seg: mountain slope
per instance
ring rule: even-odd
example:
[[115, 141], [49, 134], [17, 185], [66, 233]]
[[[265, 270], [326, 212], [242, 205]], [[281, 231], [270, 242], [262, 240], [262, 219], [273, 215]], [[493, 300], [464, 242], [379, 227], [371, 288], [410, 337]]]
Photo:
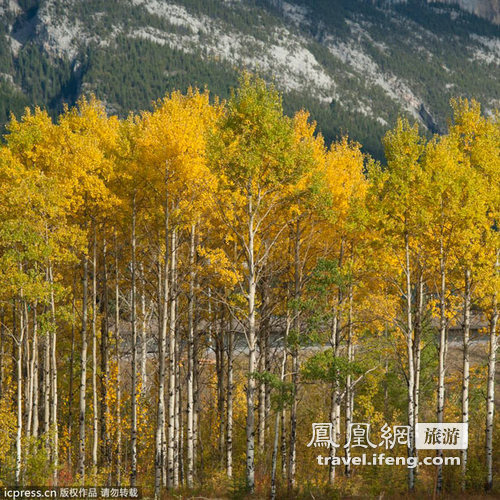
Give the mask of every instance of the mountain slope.
[[94, 92], [105, 102], [110, 111], [125, 115], [128, 111], [149, 108], [152, 101], [173, 88], [186, 88], [189, 84], [207, 85], [214, 92], [226, 97], [229, 87], [236, 83], [238, 71], [245, 66], [275, 81], [284, 94], [285, 106], [290, 112], [303, 106], [310, 110], [329, 140], [346, 132], [364, 144], [367, 150], [380, 157], [379, 138], [400, 113], [418, 120], [431, 132], [445, 130], [449, 99], [455, 95], [475, 96], [489, 111], [500, 106], [500, 49], [499, 28], [452, 5], [413, 0], [406, 2], [358, 0], [298, 0], [287, 2], [279, 0], [106, 0], [0, 0], [0, 119], [6, 121], [9, 111], [19, 112], [26, 104], [39, 104], [57, 112], [65, 101], [71, 103], [82, 93]]

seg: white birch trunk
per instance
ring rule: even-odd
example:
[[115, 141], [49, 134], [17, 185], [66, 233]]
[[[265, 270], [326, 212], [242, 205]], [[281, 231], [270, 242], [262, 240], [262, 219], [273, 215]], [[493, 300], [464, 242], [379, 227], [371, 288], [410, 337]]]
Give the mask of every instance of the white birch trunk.
[[82, 339], [81, 356], [81, 371], [80, 384], [79, 407], [79, 444], [78, 467], [77, 471], [83, 485], [85, 478], [85, 463], [86, 441], [86, 428], [85, 424], [86, 408], [87, 365], [87, 326], [88, 294], [88, 257], [84, 254], [83, 259], [82, 303], [82, 322], [81, 335]]
[[[25, 327], [22, 309], [19, 316], [19, 338], [14, 340], [17, 344], [17, 352], [16, 367], [17, 371], [16, 375], [17, 379], [17, 417], [16, 440], [16, 454], [15, 477], [15, 482], [16, 486], [21, 486], [22, 445], [23, 417], [22, 413], [23, 409], [22, 400], [22, 366], [23, 346]], [[23, 304], [21, 302], [21, 309]]]
[[[410, 445], [408, 448], [408, 453], [411, 458], [415, 453], [414, 439], [415, 441], [415, 428], [414, 407], [415, 375], [414, 370], [415, 368], [413, 356], [414, 350], [412, 307], [411, 274], [410, 259], [410, 253], [409, 236], [407, 232], [405, 234], [405, 268], [406, 288], [405, 292], [406, 296], [406, 335], [408, 366], [408, 424], [410, 427]], [[408, 487], [410, 491], [413, 491], [415, 484], [415, 472], [413, 468], [408, 468]]]
[[[490, 323], [489, 352], [488, 357], [487, 401], [486, 408], [486, 440], [485, 445], [487, 474], [485, 487], [487, 491], [491, 491], [493, 487], [493, 441], [494, 423], [495, 401], [495, 386], [496, 364], [496, 353], [498, 345], [497, 329], [499, 312], [496, 293], [493, 299], [493, 308]], [[495, 268], [495, 272], [498, 277], [499, 270], [498, 252]]]
[[231, 324], [229, 324], [228, 339], [227, 368], [228, 373], [227, 386], [227, 414], [226, 447], [226, 471], [229, 478], [233, 477], [233, 413], [234, 375], [233, 371], [234, 355], [234, 332], [232, 331]]
[[252, 195], [248, 194], [248, 212], [249, 216], [248, 229], [248, 254], [247, 258], [248, 270], [248, 274], [247, 278], [248, 282], [248, 333], [248, 347], [249, 351], [248, 362], [247, 399], [246, 441], [246, 479], [248, 490], [253, 494], [255, 487], [255, 411], [254, 405], [255, 389], [255, 380], [254, 375], [256, 368], [256, 328], [255, 307], [257, 276], [255, 265], [254, 242], [255, 235], [254, 220], [254, 212]]
[[[470, 343], [469, 339], [470, 331], [470, 315], [471, 293], [471, 276], [470, 269], [466, 269], [465, 274], [465, 283], [463, 311], [464, 316], [463, 331], [463, 368], [462, 391], [462, 422], [468, 425], [469, 419], [469, 386], [470, 376], [469, 371], [470, 366], [469, 357], [469, 351]], [[468, 459], [467, 448], [461, 451], [461, 467], [462, 471], [461, 486], [462, 492], [465, 492], [466, 486], [467, 461]]]
[[[440, 253], [440, 326], [439, 349], [438, 378], [437, 411], [437, 422], [442, 424], [444, 415], [445, 393], [445, 379], [446, 357], [446, 335], [447, 331], [446, 310], [446, 283], [445, 262], [443, 242], [443, 237], [441, 234]], [[438, 494], [442, 491], [443, 479], [443, 466], [438, 464], [437, 471], [436, 490]], [[443, 450], [437, 450], [436, 455], [441, 458], [443, 457]]]
[[176, 229], [172, 229], [171, 240], [170, 299], [169, 329], [168, 342], [168, 354], [169, 358], [168, 367], [169, 386], [168, 395], [168, 416], [167, 433], [168, 437], [167, 460], [167, 486], [170, 488], [174, 487], [175, 435], [175, 411], [176, 407], [175, 400], [176, 378], [176, 361], [175, 357], [176, 351], [176, 330], [175, 326], [176, 318], [176, 308], [175, 297], [176, 291], [175, 287], [176, 273], [176, 260], [177, 250]]
[[188, 316], [188, 351], [187, 355], [188, 359], [187, 376], [187, 484], [188, 488], [192, 488], [194, 483], [194, 436], [193, 432], [194, 410], [194, 339], [195, 332], [194, 329], [194, 314], [195, 264], [195, 245], [196, 227], [192, 224], [190, 239], [189, 262], [190, 269], [189, 274]]
[[120, 346], [121, 339], [120, 332], [120, 299], [119, 276], [119, 263], [117, 239], [115, 229], [114, 237], [115, 259], [115, 323], [114, 327], [115, 345], [115, 354], [117, 366], [116, 395], [116, 414], [117, 436], [117, 445], [116, 476], [117, 484], [121, 484], [121, 467], [122, 449], [121, 396], [121, 387]]
[[97, 333], [96, 329], [97, 315], [97, 252], [96, 227], [94, 223], [93, 236], [92, 272], [92, 316], [91, 320], [92, 336], [92, 458], [93, 474], [97, 475], [97, 462], [98, 442], [99, 438], [98, 433], [98, 417], [97, 378]]
[[136, 308], [136, 198], [134, 192], [132, 211], [132, 225], [131, 244], [132, 248], [131, 285], [131, 328], [132, 332], [131, 347], [132, 352], [131, 357], [131, 370], [132, 374], [131, 387], [131, 456], [130, 482], [130, 486], [135, 487], [137, 479], [137, 341]]
[[58, 400], [57, 377], [57, 335], [55, 311], [55, 303], [53, 287], [53, 273], [51, 265], [49, 265], [49, 276], [51, 288], [50, 298], [51, 316], [52, 324], [50, 341], [51, 343], [51, 419], [52, 445], [52, 461], [54, 470], [53, 475], [53, 485], [57, 487], [58, 483], [59, 452], [58, 448], [59, 444], [58, 415]]

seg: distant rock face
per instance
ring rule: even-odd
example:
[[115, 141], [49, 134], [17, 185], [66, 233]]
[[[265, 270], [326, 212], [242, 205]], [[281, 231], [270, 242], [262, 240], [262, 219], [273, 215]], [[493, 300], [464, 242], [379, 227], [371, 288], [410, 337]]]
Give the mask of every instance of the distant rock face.
[[[495, 24], [500, 25], [500, 0], [427, 0], [427, 3], [443, 3], [453, 5], [457, 5], [463, 9], [487, 20]], [[374, 3], [382, 3], [386, 5], [391, 5], [404, 3], [408, 3], [408, 0], [370, 0]]]
[[[458, 4], [462, 8], [488, 20], [500, 26], [500, 0], [437, 0], [442, 3], [453, 4]], [[436, 0], [428, 0], [429, 3]]]

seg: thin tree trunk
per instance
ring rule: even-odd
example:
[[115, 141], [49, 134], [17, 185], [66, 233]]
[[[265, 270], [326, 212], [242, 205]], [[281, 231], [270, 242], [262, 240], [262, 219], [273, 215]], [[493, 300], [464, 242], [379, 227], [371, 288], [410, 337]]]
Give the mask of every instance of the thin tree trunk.
[[119, 276], [119, 263], [116, 231], [115, 229], [114, 236], [115, 258], [115, 323], [114, 327], [115, 343], [115, 353], [117, 366], [116, 395], [116, 412], [117, 438], [117, 451], [116, 472], [117, 484], [121, 484], [121, 468], [122, 450], [121, 397], [121, 378], [120, 355], [120, 343], [121, 339], [120, 334], [120, 299]]
[[[333, 436], [336, 437], [337, 433], [337, 415], [338, 393], [338, 385], [336, 381], [332, 381], [331, 386], [330, 416], [330, 421], [333, 427]], [[338, 338], [338, 315], [336, 310], [334, 310], [331, 336], [330, 341], [334, 355], [336, 358], [338, 346], [337, 342]], [[330, 461], [329, 464], [329, 476], [328, 480], [330, 485], [333, 485], [335, 481], [336, 469], [334, 461], [336, 454], [336, 447], [331, 444], [329, 450]]]
[[[495, 401], [495, 384], [496, 362], [496, 352], [498, 344], [497, 332], [498, 316], [499, 316], [497, 298], [495, 293], [493, 300], [493, 308], [490, 323], [488, 366], [487, 398], [486, 413], [486, 441], [485, 445], [487, 474], [485, 489], [490, 492], [493, 487], [493, 441], [494, 423]], [[495, 268], [495, 272], [498, 277], [499, 270], [498, 252]]]
[[[199, 338], [195, 331], [193, 346], [193, 467], [195, 480], [198, 476], [197, 462], [198, 442], [199, 418], [200, 407], [199, 400], [200, 402], [199, 391], [200, 387], [199, 382], [199, 369], [198, 356]], [[199, 324], [199, 321], [196, 306], [195, 309], [195, 324]]]
[[[410, 428], [410, 445], [408, 448], [408, 453], [409, 457], [413, 457], [415, 453], [415, 427], [414, 408], [415, 374], [414, 372], [415, 368], [413, 356], [414, 350], [413, 343], [414, 341], [413, 336], [412, 299], [411, 280], [410, 251], [409, 236], [407, 232], [405, 234], [405, 257], [406, 299], [406, 336], [408, 363], [408, 424]], [[413, 468], [408, 468], [408, 489], [413, 492], [415, 485], [415, 472]]]
[[50, 447], [50, 379], [50, 337], [48, 333], [45, 333], [44, 342], [43, 376], [43, 403], [44, 425], [44, 429], [43, 429], [47, 456], [50, 456], [51, 452]]
[[[471, 293], [471, 276], [470, 269], [467, 268], [465, 272], [465, 285], [463, 311], [464, 316], [463, 331], [463, 369], [462, 392], [462, 422], [468, 425], [469, 419], [469, 383], [470, 379], [469, 370], [469, 350], [470, 344], [469, 340], [470, 330], [470, 315]], [[465, 492], [466, 486], [467, 460], [468, 458], [467, 449], [463, 449], [461, 452], [461, 465], [462, 469], [461, 488], [462, 492]]]
[[38, 349], [37, 334], [37, 326], [36, 313], [37, 305], [35, 301], [33, 305], [33, 335], [31, 347], [31, 355], [29, 358], [29, 366], [27, 382], [28, 390], [28, 397], [27, 402], [28, 404], [26, 433], [27, 437], [30, 437], [32, 432], [32, 425], [34, 424], [35, 416], [35, 412], [38, 408], [37, 401], [38, 394], [35, 390], [35, 382], [38, 370], [35, 367], [38, 358], [37, 353]]
[[[445, 382], [446, 344], [446, 333], [447, 328], [446, 317], [446, 284], [445, 261], [443, 242], [443, 237], [441, 234], [440, 253], [440, 330], [439, 353], [438, 380], [437, 411], [437, 422], [442, 424], [444, 415], [445, 393]], [[437, 466], [437, 473], [436, 490], [438, 494], [442, 491], [443, 477], [443, 464]], [[436, 455], [442, 459], [443, 455], [443, 450], [437, 450]]]
[[287, 478], [287, 444], [286, 421], [286, 417], [287, 417], [285, 408], [283, 408], [281, 414], [281, 473], [283, 482], [285, 482]]
[[37, 305], [36, 301], [33, 310], [33, 358], [33, 368], [32, 372], [33, 382], [33, 437], [38, 440], [39, 428], [39, 385], [38, 387], [39, 379], [39, 355], [38, 332]]
[[232, 478], [233, 474], [233, 414], [234, 392], [234, 370], [233, 366], [234, 362], [234, 333], [231, 327], [231, 323], [229, 323], [227, 335], [228, 339], [227, 354], [227, 420], [226, 424], [227, 428], [226, 433], [226, 470], [228, 478]]
[[146, 299], [145, 280], [144, 269], [142, 261], [140, 265], [141, 283], [141, 357], [140, 370], [141, 390], [141, 394], [143, 397], [145, 396], [147, 380], [147, 326]]
[[[109, 468], [111, 464], [110, 447], [110, 439], [108, 431], [109, 413], [108, 391], [109, 379], [109, 335], [108, 312], [108, 292], [107, 259], [107, 244], [105, 236], [103, 242], [102, 293], [102, 305], [101, 309], [102, 313], [101, 326], [101, 435], [102, 445], [101, 454], [103, 463], [106, 468]], [[111, 471], [109, 471], [107, 484], [109, 485]]]
[[57, 487], [58, 483], [59, 451], [58, 408], [57, 370], [57, 332], [55, 312], [55, 302], [53, 286], [53, 273], [51, 265], [49, 263], [49, 276], [51, 289], [50, 298], [51, 316], [52, 324], [50, 341], [51, 343], [51, 419], [52, 445], [52, 460], [54, 469], [53, 476], [53, 485]]
[[96, 329], [97, 315], [97, 249], [96, 226], [94, 223], [93, 234], [92, 274], [92, 316], [91, 320], [92, 330], [92, 411], [92, 456], [93, 474], [97, 475], [97, 465], [98, 443], [99, 439], [98, 432], [98, 417], [97, 380], [97, 333]]
[[187, 484], [188, 488], [192, 488], [194, 483], [194, 436], [193, 432], [194, 412], [194, 339], [195, 332], [194, 321], [194, 302], [195, 280], [195, 251], [196, 229], [195, 225], [192, 225], [190, 239], [189, 262], [190, 269], [189, 274], [188, 316], [188, 350], [187, 355], [188, 359], [187, 374]]
[[85, 431], [86, 397], [87, 371], [87, 320], [88, 298], [88, 258], [86, 254], [83, 257], [83, 270], [82, 293], [82, 324], [81, 335], [82, 339], [81, 356], [81, 371], [80, 386], [79, 409], [79, 446], [78, 473], [83, 484], [85, 480], [85, 450], [86, 446]]
[[[349, 303], [347, 331], [347, 359], [348, 363], [353, 363], [353, 358], [352, 334], [353, 332], [353, 313], [352, 309], [353, 299], [352, 285], [349, 289]], [[349, 371], [346, 380], [346, 395], [345, 418], [345, 426], [347, 430], [352, 422], [352, 418], [353, 410], [351, 404], [351, 395], [353, 390], [352, 385], [352, 377]], [[345, 454], [346, 459], [345, 470], [345, 475], [349, 478], [351, 474], [350, 455], [350, 447], [345, 447]]]
[[[266, 314], [266, 309], [267, 295], [265, 291], [265, 281], [261, 287], [261, 298], [262, 296], [260, 316], [262, 319], [260, 323], [258, 345], [259, 349], [258, 370], [262, 375], [266, 370], [266, 355], [267, 351], [266, 340], [267, 321], [264, 319]], [[257, 431], [258, 431], [257, 439], [259, 456], [262, 456], [264, 452], [266, 425], [266, 385], [265, 381], [261, 379], [258, 385], [258, 416], [259, 418]]]
[[74, 362], [75, 340], [75, 327], [76, 309], [75, 305], [76, 291], [76, 270], [75, 275], [72, 292], [72, 316], [71, 339], [71, 347], [69, 367], [69, 379], [68, 402], [68, 417], [67, 421], [68, 435], [68, 453], [67, 457], [69, 468], [71, 469], [73, 460], [72, 449], [73, 421], [73, 409], [74, 387]]
[[165, 239], [163, 285], [162, 284], [162, 268], [160, 256], [158, 259], [158, 312], [159, 317], [158, 358], [159, 382], [157, 408], [157, 424], [155, 436], [155, 498], [159, 498], [161, 493], [161, 486], [166, 484], [166, 479], [164, 475], [166, 461], [165, 408], [165, 361], [167, 345], [166, 341], [168, 325], [169, 280], [169, 254], [170, 250], [169, 239], [169, 220], [168, 199], [164, 208], [164, 221]]
[[[424, 285], [422, 273], [420, 273], [417, 286], [416, 307], [416, 314], [414, 332], [414, 355], [413, 355], [415, 370], [414, 393], [414, 418], [415, 426], [418, 422], [419, 416], [420, 384], [421, 360], [421, 342], [423, 327], [423, 320], [424, 298], [423, 291]], [[415, 450], [415, 455], [417, 455], [417, 450]]]
[[182, 421], [181, 417], [182, 403], [181, 391], [180, 389], [181, 385], [180, 362], [181, 358], [180, 343], [178, 338], [176, 338], [176, 379], [175, 412], [175, 418], [174, 422], [175, 428], [175, 437], [174, 460], [174, 488], [178, 488], [179, 484], [179, 481], [182, 481], [181, 477], [182, 459], [181, 455], [182, 437]]
[[[17, 419], [16, 442], [16, 455], [15, 478], [15, 482], [16, 486], [20, 486], [21, 478], [22, 450], [22, 435], [23, 425], [22, 410], [23, 412], [22, 403], [22, 367], [23, 345], [25, 328], [23, 315], [22, 311], [23, 301], [21, 301], [21, 311], [19, 317], [19, 339], [15, 339], [17, 346], [17, 356], [16, 360], [17, 378]], [[21, 298], [22, 296], [22, 290], [21, 292]]]
[[169, 347], [168, 352], [169, 359], [168, 368], [169, 385], [168, 396], [168, 438], [167, 461], [167, 486], [170, 488], [174, 487], [175, 447], [175, 412], [176, 406], [175, 401], [176, 379], [176, 316], [176, 303], [175, 296], [177, 292], [175, 287], [176, 277], [176, 262], [177, 250], [176, 229], [173, 229], [171, 233], [170, 290], [170, 304], [169, 327], [168, 343]]
[[132, 248], [131, 291], [131, 323], [132, 337], [131, 348], [132, 352], [131, 365], [132, 374], [131, 403], [131, 458], [130, 485], [135, 488], [137, 479], [137, 341], [136, 318], [136, 197], [134, 192], [132, 211], [132, 225], [131, 244]]
[[[420, 403], [420, 386], [421, 364], [421, 340], [423, 328], [424, 292], [423, 272], [420, 271], [417, 285], [416, 308], [416, 314], [414, 330], [413, 353], [414, 351], [413, 359], [415, 368], [414, 371], [414, 406], [413, 419], [415, 429], [419, 419]], [[413, 450], [413, 456], [418, 457], [418, 451], [414, 445]], [[417, 466], [414, 470], [414, 475], [417, 476], [419, 468], [417, 459]], [[413, 434], [414, 440], [415, 445], [415, 434]]]
[[31, 360], [30, 338], [29, 325], [28, 306], [27, 301], [24, 301], [20, 313], [24, 319], [25, 331], [23, 343], [23, 372], [24, 382], [23, 384], [24, 400], [23, 406], [24, 410], [24, 424], [25, 434], [28, 439], [30, 438], [31, 428], [30, 420], [32, 416], [32, 402], [31, 398], [32, 394]]
[[[157, 419], [155, 437], [155, 498], [159, 498], [161, 494], [162, 478], [162, 474], [165, 457], [165, 436], [164, 432], [165, 420], [165, 370], [166, 342], [168, 303], [168, 292], [169, 288], [168, 281], [168, 253], [169, 249], [168, 240], [168, 212], [166, 209], [165, 214], [165, 252], [164, 256], [165, 264], [165, 272], [163, 276], [164, 282], [163, 286], [160, 278], [158, 284], [158, 298], [160, 322], [158, 345], [158, 382]], [[161, 270], [161, 262], [159, 257], [158, 262], [158, 269]]]
[[248, 195], [248, 211], [249, 215], [248, 232], [248, 284], [248, 347], [249, 351], [248, 360], [247, 401], [246, 444], [246, 481], [249, 492], [253, 494], [255, 487], [255, 417], [254, 413], [255, 381], [254, 375], [256, 368], [256, 328], [255, 307], [257, 276], [255, 264], [254, 243], [255, 232], [254, 225], [254, 213], [252, 195]]
[[218, 332], [216, 328], [215, 345], [217, 384], [217, 412], [219, 417], [218, 430], [218, 444], [219, 460], [222, 469], [224, 463], [225, 425], [224, 418], [225, 398], [224, 377], [225, 379], [224, 360], [224, 312], [223, 305], [220, 306], [220, 318]]
[[[291, 351], [292, 357], [292, 401], [290, 415], [290, 448], [288, 476], [288, 490], [295, 488], [296, 480], [295, 481], [296, 471], [296, 450], [297, 406], [298, 377], [299, 373], [298, 347], [296, 340]], [[296, 221], [296, 230], [294, 236], [294, 300], [297, 302], [300, 298], [300, 247], [301, 233], [300, 222]], [[297, 309], [294, 313], [294, 318], [293, 322], [294, 328], [294, 336], [299, 340], [300, 334], [300, 317]]]

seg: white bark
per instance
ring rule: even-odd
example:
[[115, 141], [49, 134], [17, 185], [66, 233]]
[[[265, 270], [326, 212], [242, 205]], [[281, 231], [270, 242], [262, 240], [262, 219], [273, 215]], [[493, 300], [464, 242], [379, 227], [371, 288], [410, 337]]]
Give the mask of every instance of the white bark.
[[115, 345], [115, 352], [117, 367], [116, 394], [116, 414], [117, 436], [117, 449], [116, 472], [117, 484], [121, 484], [121, 467], [122, 443], [121, 420], [121, 378], [120, 355], [120, 344], [121, 340], [120, 331], [120, 299], [119, 276], [119, 263], [116, 230], [114, 236], [115, 258], [115, 323], [114, 327]]
[[[442, 424], [444, 415], [445, 393], [445, 385], [446, 351], [447, 346], [446, 337], [447, 330], [446, 311], [446, 284], [445, 261], [443, 242], [443, 238], [441, 235], [440, 254], [440, 326], [439, 349], [438, 378], [437, 411], [437, 422]], [[436, 490], [439, 494], [442, 490], [443, 478], [443, 465], [437, 465], [437, 473]], [[436, 455], [441, 458], [443, 457], [443, 450], [437, 450]]]
[[132, 248], [131, 285], [131, 325], [132, 333], [131, 348], [132, 352], [131, 361], [132, 383], [131, 392], [131, 457], [130, 484], [132, 487], [136, 486], [137, 476], [137, 341], [136, 308], [136, 199], [134, 192], [132, 211], [132, 225], [131, 244]]
[[[413, 356], [414, 350], [412, 307], [411, 278], [410, 255], [409, 235], [406, 231], [405, 236], [405, 268], [406, 288], [405, 292], [406, 296], [406, 335], [408, 366], [408, 424], [410, 427], [410, 445], [408, 448], [408, 453], [411, 458], [415, 453], [414, 441], [415, 431], [414, 399], [415, 383], [415, 368]], [[411, 492], [414, 488], [415, 484], [415, 472], [413, 468], [408, 468], [408, 487]]]
[[170, 312], [169, 317], [168, 354], [169, 358], [168, 367], [169, 386], [168, 393], [168, 418], [167, 431], [168, 437], [167, 460], [167, 486], [170, 488], [174, 487], [175, 447], [175, 413], [176, 407], [175, 400], [176, 378], [176, 324], [176, 306], [175, 295], [177, 292], [175, 287], [176, 273], [176, 266], [177, 246], [176, 231], [174, 228], [171, 233], [170, 288]]
[[[493, 308], [490, 323], [490, 332], [489, 345], [488, 364], [487, 395], [486, 418], [486, 441], [485, 445], [487, 473], [486, 484], [486, 490], [489, 491], [493, 489], [493, 441], [494, 423], [495, 401], [495, 385], [496, 363], [496, 353], [498, 345], [497, 329], [499, 312], [496, 293], [493, 299]], [[499, 267], [498, 252], [495, 271], [498, 276]]]
[[231, 324], [229, 324], [228, 338], [227, 369], [228, 373], [227, 386], [227, 415], [226, 446], [226, 467], [227, 475], [230, 479], [233, 474], [233, 411], [234, 377], [233, 369], [234, 355], [234, 332], [232, 331]]
[[195, 244], [196, 228], [194, 224], [191, 228], [189, 258], [189, 284], [188, 307], [188, 351], [187, 355], [188, 359], [187, 376], [187, 484], [188, 488], [192, 488], [194, 483], [194, 436], [193, 432], [194, 410], [194, 338], [195, 333], [194, 328], [194, 311], [195, 267]]
[[97, 378], [97, 333], [96, 329], [97, 315], [97, 252], [96, 229], [94, 224], [93, 235], [92, 273], [92, 316], [91, 320], [92, 336], [92, 457], [93, 473], [97, 475], [97, 462], [98, 442], [99, 438], [98, 433], [98, 417]]
[[52, 324], [50, 341], [51, 345], [51, 418], [52, 446], [52, 460], [54, 469], [53, 476], [53, 482], [54, 486], [58, 486], [59, 449], [58, 451], [59, 444], [58, 415], [58, 400], [57, 377], [57, 335], [55, 311], [55, 303], [53, 287], [53, 273], [52, 268], [49, 264], [49, 276], [51, 288], [50, 298], [51, 316]]
[[25, 330], [24, 320], [22, 310], [22, 302], [21, 305], [21, 309], [19, 317], [19, 338], [14, 340], [17, 344], [17, 352], [16, 367], [17, 371], [16, 375], [17, 381], [17, 418], [16, 441], [16, 453], [15, 480], [16, 486], [20, 486], [21, 480], [22, 450], [22, 442], [23, 420], [22, 409], [23, 411], [22, 398], [22, 364], [23, 348], [22, 350]]
[[[298, 349], [296, 342], [291, 352], [292, 356], [292, 379], [293, 391], [291, 408], [290, 413], [290, 448], [288, 476], [288, 490], [295, 488], [296, 483], [295, 479], [296, 473], [296, 438], [297, 416], [297, 402], [298, 380], [299, 370]], [[296, 221], [296, 230], [294, 234], [294, 299], [297, 301], [300, 297], [300, 245], [301, 233], [300, 222]], [[294, 334], [297, 339], [300, 335], [300, 317], [298, 311], [294, 311]]]
[[80, 385], [79, 408], [79, 445], [78, 468], [78, 473], [83, 484], [85, 480], [85, 458], [86, 438], [85, 433], [86, 429], [85, 425], [86, 405], [87, 364], [87, 320], [88, 298], [88, 260], [87, 255], [83, 255], [82, 308], [82, 322], [81, 335], [82, 339], [81, 356], [81, 370]]
[[255, 414], [254, 400], [255, 394], [255, 380], [254, 375], [256, 368], [256, 329], [255, 306], [257, 278], [255, 263], [255, 234], [254, 211], [252, 195], [248, 194], [248, 212], [249, 216], [248, 227], [248, 249], [247, 256], [248, 272], [247, 276], [248, 296], [248, 306], [247, 317], [248, 323], [247, 340], [249, 352], [248, 361], [247, 400], [246, 443], [246, 475], [247, 487], [252, 494], [255, 487]]
[[146, 299], [144, 268], [141, 261], [140, 267], [141, 283], [141, 355], [140, 366], [141, 394], [144, 398], [146, 392], [147, 376], [147, 322]]
[[[469, 419], [469, 383], [470, 379], [469, 368], [469, 350], [470, 344], [469, 340], [470, 330], [470, 314], [471, 292], [471, 276], [470, 269], [466, 269], [465, 274], [464, 307], [463, 314], [464, 314], [463, 333], [463, 367], [462, 390], [462, 422], [468, 425]], [[462, 492], [464, 492], [466, 488], [467, 458], [468, 459], [467, 449], [461, 450], [461, 466], [462, 470], [461, 487]]]

